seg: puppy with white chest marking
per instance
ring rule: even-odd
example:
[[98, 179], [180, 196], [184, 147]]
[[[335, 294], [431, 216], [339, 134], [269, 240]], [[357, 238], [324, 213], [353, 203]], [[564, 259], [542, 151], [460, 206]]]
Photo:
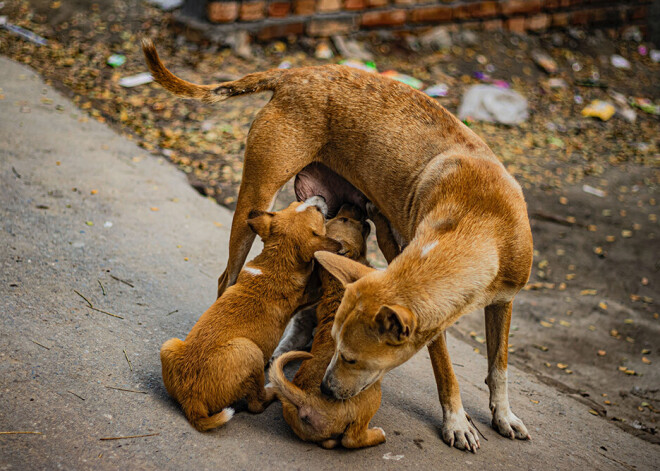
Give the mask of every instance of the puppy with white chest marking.
[[242, 270], [235, 285], [226, 291], [200, 318], [183, 342], [175, 337], [164, 343], [161, 349], [161, 357], [163, 380], [168, 392], [181, 406], [189, 422], [201, 432], [223, 425], [233, 416], [233, 410], [228, 406], [245, 397], [249, 412], [260, 413], [275, 398], [274, 390], [264, 387], [264, 365], [273, 352], [291, 316], [304, 299], [306, 286], [310, 277], [314, 252], [323, 249], [338, 252], [342, 245], [326, 236], [324, 213], [327, 209], [321, 198], [315, 197], [304, 203], [294, 203], [284, 210], [277, 212], [252, 211], [248, 223], [264, 242], [263, 251]]
[[[380, 382], [376, 383], [349, 400], [343, 401], [322, 395], [321, 386], [324, 373], [333, 356], [335, 347], [331, 334], [335, 313], [341, 302], [344, 290], [340, 282], [326, 270], [321, 268], [322, 297], [317, 308], [318, 325], [310, 353], [296, 351], [287, 353], [275, 360], [269, 375], [278, 397], [282, 403], [284, 419], [301, 439], [318, 443], [325, 448], [333, 448], [340, 444], [348, 448], [358, 448], [377, 445], [385, 441], [385, 434], [381, 428], [369, 428], [369, 422], [380, 406], [381, 398]], [[369, 226], [364, 219], [361, 211], [353, 206], [343, 205], [336, 217], [326, 224], [328, 236], [342, 243], [342, 255], [366, 265], [366, 237], [369, 232]], [[287, 362], [305, 358], [293, 381], [289, 382], [284, 375], [283, 368]]]

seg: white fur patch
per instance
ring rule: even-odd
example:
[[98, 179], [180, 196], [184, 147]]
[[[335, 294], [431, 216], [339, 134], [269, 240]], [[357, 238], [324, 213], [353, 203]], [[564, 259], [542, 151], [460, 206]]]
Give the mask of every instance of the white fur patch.
[[315, 206], [321, 211], [324, 216], [327, 216], [328, 208], [324, 198], [320, 196], [314, 196], [309, 198], [302, 204], [295, 209], [296, 212], [303, 212], [311, 206]]
[[421, 253], [421, 257], [423, 257], [427, 256], [429, 252], [435, 248], [438, 244], [437, 240], [433, 242], [428, 244], [422, 247]]
[[260, 275], [264, 274], [263, 273], [259, 268], [250, 267], [245, 265], [244, 270], [245, 271], [255, 276]]
[[297, 212], [302, 212], [309, 208], [311, 206], [309, 203], [305, 202], [304, 203], [298, 206], [295, 210]]
[[223, 410], [223, 411], [227, 417], [227, 421], [231, 420], [233, 417], [235, 413], [235, 411], [233, 408], [229, 407], [228, 407], [224, 409]]

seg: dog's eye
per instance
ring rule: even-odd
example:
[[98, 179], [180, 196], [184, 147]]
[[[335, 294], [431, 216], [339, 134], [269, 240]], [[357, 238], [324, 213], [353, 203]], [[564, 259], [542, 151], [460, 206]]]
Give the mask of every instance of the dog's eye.
[[357, 362], [358, 361], [354, 359], [352, 360], [347, 359], [342, 353], [341, 357], [344, 362], [348, 364], [356, 364]]

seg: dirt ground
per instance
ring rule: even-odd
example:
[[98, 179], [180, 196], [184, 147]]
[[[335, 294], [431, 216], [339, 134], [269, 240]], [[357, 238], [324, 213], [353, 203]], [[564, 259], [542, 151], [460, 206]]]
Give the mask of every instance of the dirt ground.
[[[660, 320], [658, 314], [660, 255], [657, 212], [659, 117], [638, 110], [634, 124], [617, 115], [606, 122], [581, 116], [580, 110], [593, 99], [610, 100], [608, 90], [656, 101], [660, 98], [659, 66], [642, 53], [653, 45], [619, 37], [610, 31], [570, 32], [521, 37], [502, 33], [453, 34], [453, 45], [438, 51], [418, 51], [414, 41], [374, 33], [358, 38], [373, 54], [379, 70], [393, 69], [417, 77], [427, 85], [447, 83], [450, 93], [438, 101], [454, 113], [466, 88], [479, 82], [473, 72], [483, 72], [506, 81], [529, 100], [530, 119], [516, 127], [476, 122], [470, 125], [490, 145], [525, 189], [535, 241], [534, 269], [527, 289], [517, 297], [511, 332], [510, 361], [554, 385], [574, 393], [590, 405], [592, 413], [614, 421], [642, 438], [656, 443], [660, 403]], [[252, 45], [254, 59], [243, 60], [216, 46], [193, 44], [172, 32], [169, 15], [137, 2], [29, 2], [8, 0], [1, 12], [8, 20], [49, 38], [49, 46], [38, 47], [0, 30], [0, 53], [30, 65], [71, 96], [90, 118], [109, 123], [153, 153], [166, 156], [184, 170], [194, 188], [232, 209], [241, 176], [243, 151], [250, 122], [269, 97], [261, 94], [226, 102], [216, 109], [173, 98], [153, 84], [126, 90], [117, 84], [119, 78], [145, 71], [138, 45], [140, 33], [155, 38], [164, 61], [186, 79], [208, 83], [275, 66], [286, 60], [295, 66], [337, 62], [314, 59], [314, 40], [284, 41]], [[483, 320], [479, 312], [462, 318], [453, 329], [485, 355]], [[556, 77], [565, 79], [567, 88], [551, 89], [548, 74], [534, 64], [530, 51], [544, 49], [559, 63]], [[127, 64], [115, 70], [104, 63], [111, 53], [125, 53]], [[611, 54], [620, 54], [632, 62], [631, 70], [617, 69], [610, 62]], [[575, 81], [588, 79], [608, 88], [579, 86]], [[371, 251], [374, 264], [383, 264], [376, 251]], [[291, 199], [290, 190], [284, 190], [280, 200]]]

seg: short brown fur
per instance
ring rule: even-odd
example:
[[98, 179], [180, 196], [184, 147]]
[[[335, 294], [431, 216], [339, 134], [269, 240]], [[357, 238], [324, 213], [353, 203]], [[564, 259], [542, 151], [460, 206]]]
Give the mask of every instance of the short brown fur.
[[[333, 356], [335, 347], [331, 334], [335, 313], [341, 302], [344, 291], [343, 284], [321, 267], [322, 296], [317, 308], [318, 323], [310, 355], [305, 352], [289, 352], [275, 360], [270, 372], [270, 379], [283, 406], [283, 415], [298, 437], [306, 441], [316, 442], [326, 448], [333, 448], [340, 444], [348, 448], [358, 448], [376, 445], [385, 442], [385, 434], [381, 428], [369, 428], [369, 422], [380, 406], [381, 398], [380, 381], [349, 400], [340, 401], [326, 397], [321, 392], [320, 387], [325, 371]], [[336, 216], [326, 224], [328, 236], [340, 242], [345, 256], [366, 265], [366, 238], [368, 227], [355, 210], [344, 205]], [[291, 383], [284, 377], [283, 368], [287, 363], [299, 359], [305, 359]]]
[[[327, 269], [345, 277], [346, 291], [332, 331], [337, 348], [326, 375], [326, 384], [337, 397], [351, 397], [428, 344], [444, 416], [442, 435], [447, 444], [474, 451], [479, 445], [478, 434], [465, 415], [443, 332], [462, 315], [477, 308], [485, 308], [488, 350], [490, 402], [495, 430], [511, 438], [529, 438], [526, 428], [510, 410], [506, 382], [507, 343], [513, 298], [529, 278], [532, 259], [532, 239], [522, 190], [486, 144], [471, 130], [431, 98], [403, 84], [375, 74], [335, 65], [269, 71], [250, 75], [233, 82], [207, 86], [188, 84], [182, 87], [157, 59], [152, 43], [143, 45], [149, 66], [162, 86], [183, 95], [214, 101], [252, 91], [273, 90], [272, 100], [258, 113], [248, 136], [242, 181], [232, 226], [227, 266], [217, 285], [220, 294], [235, 282], [254, 238], [246, 223], [250, 208], [267, 209], [281, 186], [312, 162], [320, 162], [355, 186], [381, 213], [378, 240], [392, 239], [380, 231], [383, 226], [402, 243], [389, 242], [384, 252], [391, 263], [385, 272], [365, 273], [344, 257], [319, 256]], [[356, 368], [336, 363], [344, 349], [360, 359]]]
[[289, 319], [303, 299], [305, 290], [312, 268], [313, 253], [321, 247], [335, 251], [341, 248], [339, 243], [325, 236], [324, 216], [313, 205], [302, 211], [295, 211], [302, 203], [293, 203], [286, 209], [275, 213], [253, 212], [248, 222], [264, 241], [264, 249], [238, 277], [238, 282], [224, 293], [200, 318], [183, 342], [175, 337], [164, 343], [161, 349], [161, 358], [163, 379], [168, 393], [180, 403], [187, 418], [196, 429], [203, 431], [223, 425], [234, 414], [226, 407], [246, 397], [249, 412], [260, 413], [274, 398], [274, 392], [264, 387], [264, 364], [275, 348]]

